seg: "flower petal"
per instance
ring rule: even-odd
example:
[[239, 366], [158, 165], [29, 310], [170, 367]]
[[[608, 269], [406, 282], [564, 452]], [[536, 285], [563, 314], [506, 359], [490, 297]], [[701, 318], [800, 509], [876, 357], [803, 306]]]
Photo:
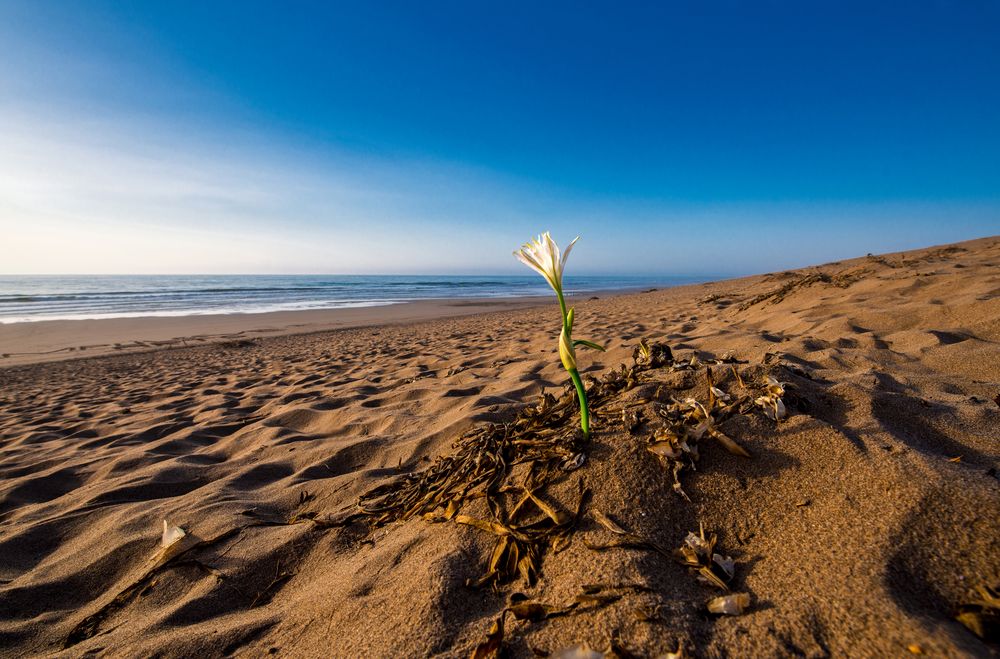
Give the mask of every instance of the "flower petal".
[[559, 255], [560, 251], [558, 246], [552, 238], [549, 232], [545, 232], [544, 237], [545, 239], [547, 256], [552, 267], [553, 272], [557, 271], [560, 258]]
[[576, 236], [566, 248], [563, 254], [559, 263], [559, 276], [561, 281], [566, 262], [571, 251], [576, 242], [579, 240], [580, 236]]

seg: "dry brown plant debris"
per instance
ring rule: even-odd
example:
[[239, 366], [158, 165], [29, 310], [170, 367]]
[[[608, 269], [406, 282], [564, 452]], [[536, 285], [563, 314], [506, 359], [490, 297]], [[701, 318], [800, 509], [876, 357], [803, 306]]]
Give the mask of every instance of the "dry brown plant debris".
[[990, 642], [1000, 642], [1000, 588], [991, 588], [987, 586], [980, 586], [977, 590], [977, 596], [962, 604], [955, 618], [982, 640]]
[[827, 284], [841, 288], [846, 288], [861, 279], [870, 271], [866, 269], [860, 268], [852, 270], [845, 270], [832, 274], [824, 272], [815, 272], [802, 275], [788, 282], [777, 288], [754, 297], [738, 306], [740, 311], [744, 311], [755, 305], [766, 302], [776, 304], [792, 293], [799, 289], [806, 288], [818, 283]]
[[[356, 510], [340, 517], [336, 525], [363, 520], [373, 528], [417, 517], [433, 523], [457, 523], [478, 529], [493, 536], [493, 545], [480, 577], [468, 581], [469, 586], [498, 588], [520, 578], [529, 588], [537, 582], [546, 553], [565, 550], [585, 513], [590, 494], [583, 477], [573, 473], [586, 466], [590, 443], [573, 424], [575, 393], [569, 386], [560, 398], [544, 393], [538, 404], [522, 409], [513, 421], [475, 427], [453, 445], [453, 450], [422, 472], [407, 474], [361, 495]], [[597, 432], [620, 424], [626, 433], [643, 436], [647, 449], [672, 474], [674, 491], [687, 500], [680, 473], [700, 460], [700, 445], [713, 440], [731, 453], [748, 458], [751, 454], [718, 427], [734, 415], [762, 414], [779, 423], [787, 413], [781, 400], [786, 386], [765, 375], [749, 383], [736, 367], [745, 363], [730, 356], [702, 361], [696, 354], [678, 361], [667, 344], [642, 342], [634, 349], [632, 365], [610, 370], [601, 379], [589, 378], [588, 394]], [[689, 534], [681, 548], [672, 552], [653, 540], [629, 532], [602, 511], [594, 510], [590, 515], [615, 537], [607, 544], [584, 543], [591, 550], [602, 551], [617, 547], [651, 550], [691, 568], [700, 579], [728, 593], [734, 569], [733, 560], [715, 552], [715, 535]], [[585, 610], [592, 604], [604, 605], [622, 597], [621, 593], [585, 593], [575, 601], [559, 606], [515, 596], [493, 625], [485, 641], [475, 648], [472, 657], [494, 656], [502, 649], [506, 616], [537, 622]], [[703, 374], [708, 384], [700, 400], [692, 395], [679, 400], [665, 380], [675, 373]], [[715, 606], [725, 613], [743, 612], [749, 596], [738, 594]], [[569, 479], [577, 480], [572, 500], [561, 502], [552, 494], [553, 487]], [[730, 392], [718, 387], [717, 370], [725, 371]], [[645, 392], [636, 399], [625, 400], [624, 393], [634, 390]]]

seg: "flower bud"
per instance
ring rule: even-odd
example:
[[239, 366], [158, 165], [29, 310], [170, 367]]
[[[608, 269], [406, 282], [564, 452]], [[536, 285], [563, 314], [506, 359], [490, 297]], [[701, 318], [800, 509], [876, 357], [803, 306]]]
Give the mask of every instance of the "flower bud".
[[575, 351], [570, 338], [565, 327], [563, 327], [559, 340], [559, 353], [562, 363], [567, 371], [574, 371], [577, 369], [575, 355]]

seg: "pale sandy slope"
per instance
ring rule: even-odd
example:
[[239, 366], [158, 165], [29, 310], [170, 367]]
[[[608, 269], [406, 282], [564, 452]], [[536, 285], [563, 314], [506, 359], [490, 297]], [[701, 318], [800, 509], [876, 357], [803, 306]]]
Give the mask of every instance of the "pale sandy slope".
[[[591, 552], [583, 542], [608, 539], [587, 514], [569, 550], [545, 558], [537, 587], [515, 583], [499, 593], [469, 589], [464, 580], [481, 575], [491, 543], [478, 529], [413, 520], [367, 532], [362, 524], [323, 531], [311, 523], [281, 524], [297, 511], [332, 512], [348, 508], [359, 494], [403, 472], [422, 469], [473, 424], [509, 418], [515, 407], [566, 384], [554, 350], [559, 317], [553, 308], [528, 309], [375, 329], [357, 329], [0, 370], [0, 650], [1, 655], [212, 656], [226, 654], [305, 656], [463, 656], [480, 642], [513, 590], [548, 602], [564, 601], [589, 582], [640, 584], [644, 590], [601, 610], [539, 623], [508, 622], [508, 650], [518, 657], [580, 643], [604, 651], [614, 634], [636, 656], [653, 656], [681, 645], [701, 656], [904, 656], [912, 643], [931, 656], [988, 656], [994, 651], [950, 618], [974, 585], [1000, 583], [1000, 405], [992, 399], [1000, 394], [1000, 237], [948, 247], [837, 263], [797, 272], [581, 302], [576, 334], [611, 346], [606, 355], [579, 354], [595, 376], [627, 360], [640, 337], [669, 342], [680, 356], [734, 354], [791, 382], [803, 401], [781, 425], [757, 417], [726, 429], [755, 455], [746, 461], [709, 446], [685, 486], [693, 502], [676, 497], [655, 458], [613, 424], [598, 425], [587, 464], [577, 472], [594, 492], [592, 505], [671, 548], [700, 523], [719, 532], [722, 544], [737, 560], [736, 586], [754, 597], [750, 613], [715, 620], [702, 612], [708, 594], [682, 567], [645, 551]], [[138, 593], [128, 591], [154, 561], [163, 517], [184, 527], [195, 541], [219, 539], [160, 571]], [[818, 271], [830, 276], [748, 306], [756, 298]], [[73, 629], [103, 606], [106, 614], [83, 633]], [[635, 616], [636, 606], [657, 608], [653, 621]], [[120, 606], [105, 606], [124, 591]]]

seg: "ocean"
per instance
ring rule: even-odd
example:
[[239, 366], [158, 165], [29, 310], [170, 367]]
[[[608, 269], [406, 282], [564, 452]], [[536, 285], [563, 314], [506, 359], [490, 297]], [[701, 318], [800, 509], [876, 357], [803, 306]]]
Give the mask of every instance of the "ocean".
[[[330, 309], [385, 305], [417, 300], [469, 298], [506, 298], [552, 294], [543, 279], [537, 275], [507, 276], [215, 275], [70, 276], [46, 275], [42, 276], [0, 276], [0, 323], [52, 320], [247, 313], [313, 309]], [[672, 286], [703, 281], [708, 278], [687, 277], [568, 276], [564, 284], [569, 294]]]

